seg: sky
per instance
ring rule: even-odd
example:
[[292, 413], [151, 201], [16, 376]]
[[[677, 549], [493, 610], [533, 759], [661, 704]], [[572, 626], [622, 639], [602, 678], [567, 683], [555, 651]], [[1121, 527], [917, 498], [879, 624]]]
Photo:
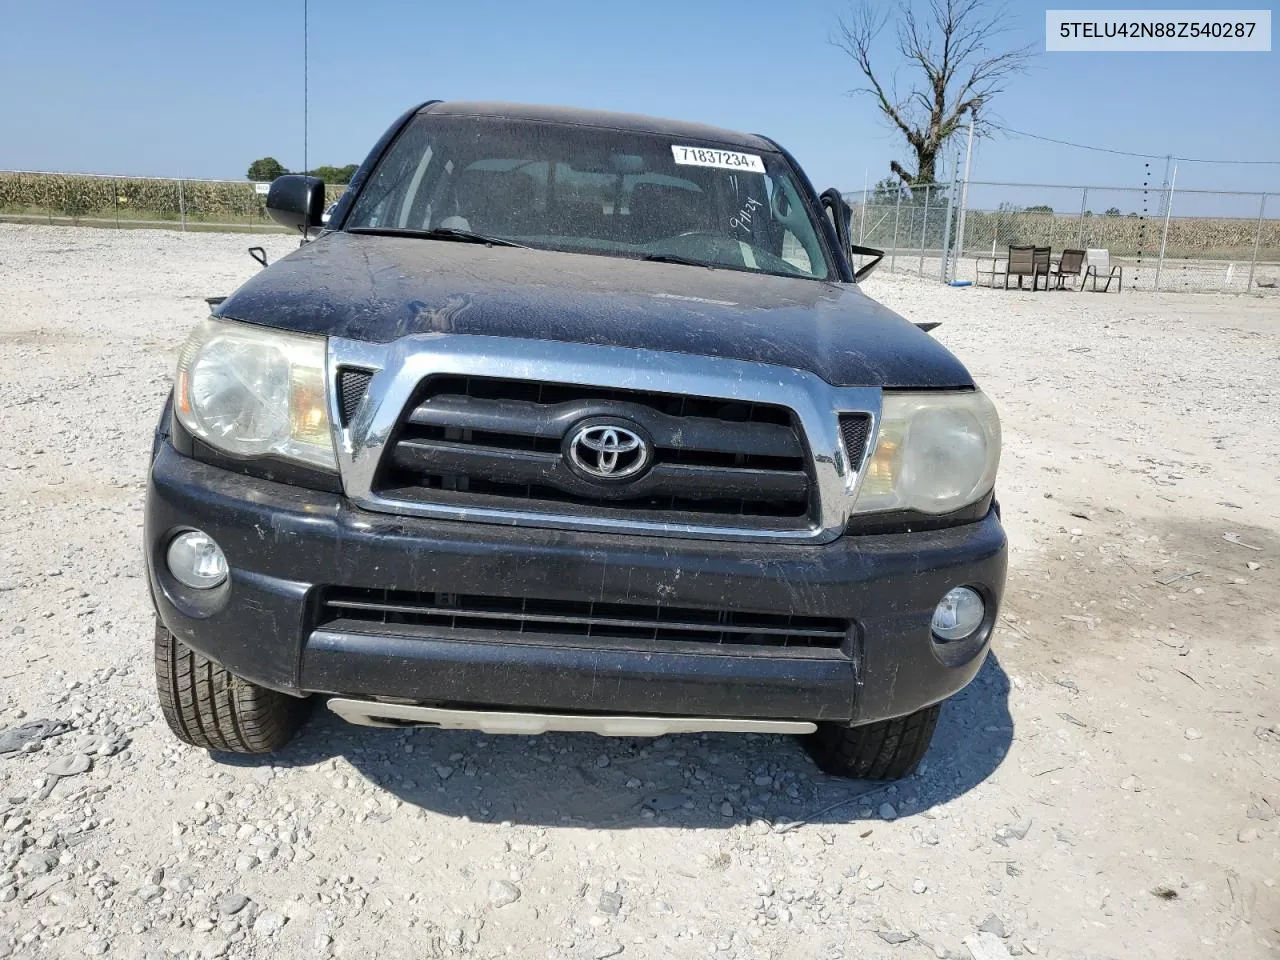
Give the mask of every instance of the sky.
[[[493, 99], [573, 105], [667, 116], [767, 134], [791, 150], [819, 190], [834, 185], [853, 192], [887, 174], [891, 159], [912, 168], [910, 154], [867, 97], [848, 93], [860, 83], [852, 60], [828, 42], [839, 15], [850, 7], [840, 0], [648, 0], [642, 3], [565, 0], [445, 3], [428, 0], [309, 0], [309, 165], [357, 163], [400, 112], [426, 99]], [[4, 57], [0, 58], [0, 168], [241, 179], [252, 159], [271, 154], [291, 169], [303, 168], [303, 0], [78, 0], [3, 0]], [[1069, 141], [1157, 155], [1280, 161], [1280, 53], [1044, 53], [992, 103], [997, 121], [1010, 128]], [[1166, 164], [1058, 146], [1005, 134], [978, 141], [972, 178], [1006, 182], [1135, 186], [1163, 180]], [[1280, 164], [1244, 166], [1179, 163], [1178, 188], [1280, 191]], [[1012, 31], [996, 42], [1045, 46], [1045, 4], [1017, 0], [1009, 6]], [[888, 30], [876, 52], [887, 73], [900, 63]], [[1248, 6], [1197, 2], [1200, 9]]]

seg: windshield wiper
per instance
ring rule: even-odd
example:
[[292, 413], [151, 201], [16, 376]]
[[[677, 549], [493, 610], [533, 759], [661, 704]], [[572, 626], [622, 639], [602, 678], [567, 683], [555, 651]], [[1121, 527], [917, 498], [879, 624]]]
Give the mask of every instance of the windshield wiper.
[[639, 259], [644, 261], [668, 263], [703, 267], [707, 269], [716, 269], [715, 265], [694, 259], [672, 254], [656, 253], [643, 255]]
[[504, 238], [494, 237], [456, 228], [440, 227], [425, 229], [386, 227], [353, 227], [346, 230], [351, 233], [359, 234], [412, 237], [426, 239], [473, 243], [480, 243], [496, 246], [524, 248], [528, 249], [525, 245]]

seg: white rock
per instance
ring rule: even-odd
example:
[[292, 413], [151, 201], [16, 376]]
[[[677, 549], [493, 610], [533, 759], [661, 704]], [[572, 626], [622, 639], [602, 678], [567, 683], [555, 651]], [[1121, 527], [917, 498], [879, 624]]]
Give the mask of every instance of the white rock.
[[514, 883], [504, 880], [495, 880], [490, 883], [488, 890], [488, 897], [490, 905], [496, 908], [500, 908], [514, 903], [520, 899], [521, 891]]
[[917, 878], [912, 882], [912, 892], [916, 894], [924, 894], [928, 888], [927, 884], [923, 879]]
[[252, 928], [253, 933], [258, 936], [268, 936], [282, 929], [286, 922], [286, 917], [281, 913], [271, 910], [264, 910], [255, 918]]
[[1197, 728], [1189, 727], [1184, 732], [1184, 737], [1190, 741], [1196, 741], [1202, 738], [1203, 734]]
[[217, 938], [206, 943], [201, 947], [200, 954], [202, 960], [214, 960], [224, 956], [227, 952], [230, 945], [228, 940], [223, 938]]
[[1000, 938], [990, 932], [980, 932], [972, 936], [965, 938], [964, 943], [972, 955], [973, 960], [1011, 960], [1012, 956]]
[[897, 810], [891, 803], [885, 802], [879, 808], [879, 814], [880, 818], [889, 821], [897, 819]]
[[57, 777], [69, 777], [84, 773], [89, 770], [92, 765], [91, 757], [83, 753], [74, 753], [60, 758], [52, 763], [45, 769], [45, 773]]

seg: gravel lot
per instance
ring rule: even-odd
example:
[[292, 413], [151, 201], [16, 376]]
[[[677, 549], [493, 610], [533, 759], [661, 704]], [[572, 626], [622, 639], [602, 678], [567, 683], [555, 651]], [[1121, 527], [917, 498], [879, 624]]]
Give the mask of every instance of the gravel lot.
[[0, 957], [433, 957], [1002, 958], [1255, 958], [1280, 956], [1280, 384], [1280, 306], [1274, 299], [957, 290], [894, 275], [871, 280], [868, 291], [913, 319], [943, 319], [937, 335], [967, 363], [1001, 407], [1007, 440], [1000, 491], [1013, 548], [1008, 598], [995, 651], [976, 684], [947, 705], [923, 772], [890, 788], [826, 779], [788, 738], [692, 737], [647, 741], [559, 735], [533, 739], [349, 728], [319, 710], [297, 744], [272, 761], [215, 757], [176, 743], [160, 720], [152, 684], [150, 610], [139, 552], [145, 458], [179, 345], [206, 305], [257, 270], [244, 247], [259, 241], [276, 257], [295, 246], [289, 238], [3, 225], [0, 244], [0, 731], [47, 719], [55, 735], [15, 751], [0, 732]]

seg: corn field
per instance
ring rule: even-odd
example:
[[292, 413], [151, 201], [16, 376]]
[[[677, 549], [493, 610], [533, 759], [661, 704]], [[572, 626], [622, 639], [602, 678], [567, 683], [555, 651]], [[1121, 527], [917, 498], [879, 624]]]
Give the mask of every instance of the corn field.
[[[258, 193], [252, 182], [136, 178], [28, 172], [0, 172], [0, 220], [126, 227], [160, 226], [187, 229], [221, 229], [284, 232], [266, 215], [265, 194]], [[345, 184], [326, 187], [328, 203], [338, 198], [345, 189]]]

